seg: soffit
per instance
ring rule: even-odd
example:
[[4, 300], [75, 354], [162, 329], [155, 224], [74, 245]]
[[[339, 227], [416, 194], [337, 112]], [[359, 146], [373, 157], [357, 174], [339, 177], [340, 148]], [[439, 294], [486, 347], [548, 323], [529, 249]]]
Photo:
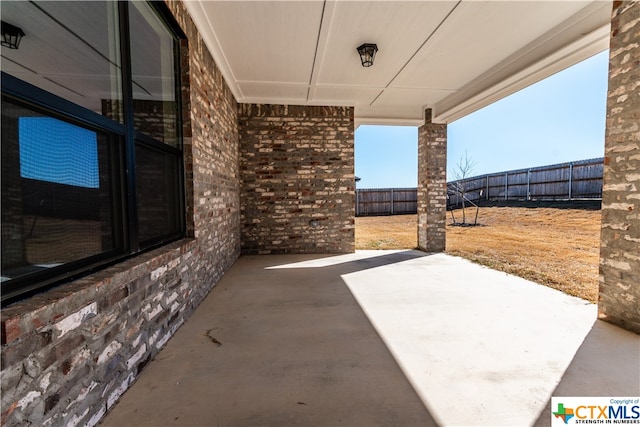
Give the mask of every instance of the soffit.
[[[190, 0], [185, 4], [238, 102], [309, 105], [350, 105], [355, 107], [356, 123], [421, 124], [425, 108], [433, 108], [435, 121], [450, 122], [580, 61], [608, 47], [611, 3], [606, 1], [250, 1], [218, 1]], [[377, 43], [379, 49], [373, 67], [362, 68], [355, 48], [365, 42]]]

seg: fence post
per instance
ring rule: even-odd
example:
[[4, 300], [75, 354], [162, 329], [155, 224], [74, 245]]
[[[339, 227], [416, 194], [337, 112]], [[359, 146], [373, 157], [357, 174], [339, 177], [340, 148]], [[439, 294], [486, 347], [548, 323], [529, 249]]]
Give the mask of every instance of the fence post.
[[572, 177], [573, 167], [573, 163], [572, 161], [569, 165], [569, 172], [568, 187], [569, 185], [568, 194], [568, 199], [571, 200], [572, 198]]
[[489, 200], [489, 175], [486, 175], [486, 200]]
[[531, 200], [530, 191], [530, 179], [531, 169], [528, 169], [527, 174], [527, 201]]
[[505, 195], [504, 199], [505, 201], [508, 200], [508, 173], [509, 172], [505, 173]]
[[395, 214], [394, 213], [394, 192], [393, 187], [390, 191], [391, 207], [391, 215]]
[[356, 206], [355, 213], [356, 217], [359, 216], [360, 212], [359, 194], [360, 193], [358, 189], [355, 190], [356, 200]]

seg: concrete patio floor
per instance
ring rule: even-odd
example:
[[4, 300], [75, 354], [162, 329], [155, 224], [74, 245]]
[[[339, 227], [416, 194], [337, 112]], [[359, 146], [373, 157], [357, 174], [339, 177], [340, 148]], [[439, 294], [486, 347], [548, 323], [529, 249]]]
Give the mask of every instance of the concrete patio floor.
[[550, 396], [640, 396], [640, 336], [596, 320], [596, 306], [554, 290], [444, 254], [428, 254], [417, 251], [359, 251], [353, 254], [335, 256], [297, 255], [241, 257], [102, 422], [103, 426], [423, 426], [435, 425], [478, 426], [551, 425]]

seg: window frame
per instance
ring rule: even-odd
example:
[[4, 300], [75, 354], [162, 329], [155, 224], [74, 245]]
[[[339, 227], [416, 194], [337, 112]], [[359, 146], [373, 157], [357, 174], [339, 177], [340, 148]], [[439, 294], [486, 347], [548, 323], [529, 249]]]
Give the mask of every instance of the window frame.
[[[118, 26], [120, 45], [123, 124], [3, 72], [1, 74], [1, 86], [2, 98], [17, 105], [89, 130], [107, 134], [112, 152], [109, 174], [113, 181], [111, 185], [111, 205], [114, 248], [89, 257], [77, 260], [46, 270], [32, 273], [3, 282], [1, 300], [3, 306], [102, 269], [128, 258], [186, 237], [183, 138], [182, 96], [181, 43], [186, 37], [165, 4], [158, 2], [146, 2], [158, 16], [173, 39], [176, 115], [176, 135], [180, 148], [170, 146], [134, 129], [133, 86], [130, 51], [131, 29], [129, 24], [128, 1], [118, 2]], [[177, 164], [178, 181], [175, 186], [179, 203], [174, 212], [178, 218], [178, 229], [142, 242], [138, 240], [139, 230], [137, 210], [136, 170], [135, 149], [136, 143], [174, 158]]]

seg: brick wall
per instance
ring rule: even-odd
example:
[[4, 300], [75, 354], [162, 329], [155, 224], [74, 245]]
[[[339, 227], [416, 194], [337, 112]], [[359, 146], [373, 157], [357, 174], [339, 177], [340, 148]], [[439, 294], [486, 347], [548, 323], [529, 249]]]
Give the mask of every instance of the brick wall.
[[431, 110], [427, 109], [425, 113], [425, 124], [419, 128], [418, 135], [418, 191], [417, 195], [418, 219], [418, 247], [429, 252], [444, 252], [446, 242], [446, 158], [447, 146], [447, 125], [431, 123]]
[[183, 110], [187, 224], [189, 238], [170, 244], [20, 302], [2, 310], [2, 425], [95, 425], [203, 299], [240, 254], [240, 221], [237, 118], [237, 104], [180, 1], [168, 3], [188, 37], [188, 48], [182, 51], [183, 81]]
[[354, 251], [355, 189], [353, 107], [310, 107], [239, 104], [241, 195], [242, 251], [249, 254], [290, 253], [341, 253]]
[[640, 334], [640, 127], [640, 2], [616, 2], [613, 7], [610, 48], [609, 83], [607, 106], [607, 118], [605, 142], [605, 158], [602, 212], [599, 317]]

